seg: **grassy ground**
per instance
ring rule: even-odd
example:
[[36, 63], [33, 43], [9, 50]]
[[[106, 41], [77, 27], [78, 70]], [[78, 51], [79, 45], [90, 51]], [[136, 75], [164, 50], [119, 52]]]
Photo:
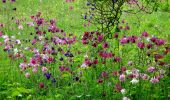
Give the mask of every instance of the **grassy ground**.
[[[77, 34], [75, 35], [80, 36], [82, 35], [84, 31], [91, 30], [95, 29], [95, 26], [88, 27], [84, 27], [85, 22], [82, 15], [85, 11], [84, 7], [85, 5], [83, 0], [76, 0], [76, 2], [72, 3], [65, 3], [65, 0], [16, 0], [17, 2], [11, 5], [11, 4], [5, 4], [0, 3], [0, 23], [6, 23], [6, 26], [9, 28], [13, 26], [15, 21], [16, 20], [11, 20], [13, 16], [14, 18], [15, 19], [19, 19], [24, 18], [28, 19], [30, 16], [35, 14], [39, 11], [41, 11], [43, 16], [47, 19], [49, 20], [55, 18], [56, 18], [58, 23], [57, 22], [58, 26], [59, 27], [63, 29], [67, 32]], [[170, 27], [170, 12], [160, 11], [149, 14], [141, 14], [133, 15], [124, 13], [121, 19], [125, 19], [129, 24], [132, 28], [129, 33], [136, 34], [136, 30], [140, 31], [139, 32], [139, 33], [145, 30], [154, 35], [159, 34], [160, 37], [164, 37], [166, 36], [170, 41], [170, 37], [167, 36], [170, 35], [169, 25]], [[20, 80], [20, 75], [18, 69], [18, 64], [11, 62], [7, 59], [7, 54], [3, 52], [2, 48], [0, 48], [0, 84], [3, 83], [21, 82], [24, 80]], [[8, 34], [12, 35], [16, 35], [18, 31], [17, 29], [10, 29], [12, 30], [6, 29], [2, 31], [6, 31]], [[28, 31], [21, 31], [22, 37], [26, 38], [24, 34], [29, 34]], [[17, 11], [12, 11], [11, 9], [15, 8], [16, 6]], [[73, 10], [69, 10], [71, 6], [74, 6]], [[137, 27], [140, 20], [140, 27]], [[83, 48], [81, 48], [84, 52]], [[26, 28], [26, 26], [23, 27]]]

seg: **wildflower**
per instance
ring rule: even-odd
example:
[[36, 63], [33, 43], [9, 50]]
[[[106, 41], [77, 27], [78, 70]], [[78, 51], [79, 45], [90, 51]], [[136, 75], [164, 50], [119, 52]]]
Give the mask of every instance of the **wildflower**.
[[145, 47], [145, 43], [141, 42], [140, 42], [136, 45], [141, 49], [143, 49]]
[[154, 43], [158, 40], [157, 39], [156, 37], [152, 37], [150, 40]]
[[128, 41], [129, 40], [125, 37], [123, 37], [120, 41], [121, 44], [126, 44]]
[[147, 45], [148, 50], [149, 49], [153, 47], [154, 46], [150, 43], [148, 44]]
[[18, 49], [16, 47], [14, 50], [14, 54], [18, 53]]
[[124, 94], [126, 93], [126, 89], [121, 89], [121, 93]]
[[156, 77], [152, 77], [150, 81], [151, 83], [155, 84], [159, 82], [159, 81]]
[[12, 4], [13, 3], [17, 0], [11, 0]]
[[165, 62], [160, 61], [159, 64], [160, 66], [164, 66]]
[[129, 61], [128, 64], [130, 66], [134, 65], [133, 64], [133, 61]]
[[119, 80], [122, 82], [126, 81], [125, 80], [125, 76], [126, 75], [122, 74], [119, 76]]
[[21, 44], [21, 42], [18, 38], [15, 42], [17, 44]]
[[39, 83], [39, 87], [42, 88], [44, 88], [44, 83], [40, 82], [42, 83]]
[[96, 64], [94, 65], [98, 64], [98, 59], [95, 59], [93, 62], [93, 64]]
[[126, 67], [122, 66], [124, 67], [121, 67], [121, 71], [122, 73], [126, 71]]
[[51, 74], [47, 73], [45, 75], [47, 79], [50, 79], [51, 78]]
[[142, 35], [142, 37], [148, 37], [150, 35], [146, 32], [143, 32]]
[[3, 3], [6, 3], [6, 0], [2, 0]]
[[19, 24], [18, 29], [23, 30], [23, 26], [21, 24], [20, 26]]
[[120, 92], [122, 89], [121, 85], [118, 83], [114, 86], [114, 87], [116, 91]]
[[54, 58], [50, 57], [47, 59], [48, 60], [46, 61], [50, 63], [54, 61]]
[[62, 61], [64, 60], [62, 56], [59, 60]]
[[137, 36], [132, 36], [134, 35], [128, 37], [128, 42], [136, 43], [136, 42], [138, 38]]
[[116, 62], [120, 62], [121, 60], [121, 58], [119, 57], [115, 57], [114, 60]]
[[25, 76], [26, 78], [30, 78], [30, 74], [28, 73], [26, 73]]
[[46, 67], [42, 67], [42, 72], [45, 73], [46, 73], [48, 69]]
[[159, 46], [164, 45], [165, 44], [165, 40], [161, 39], [158, 40], [157, 38], [156, 45]]
[[147, 70], [148, 72], [153, 73], [155, 71], [155, 67], [149, 67]]
[[101, 36], [98, 36], [98, 41], [101, 42], [103, 38], [103, 35], [99, 35]]
[[32, 72], [35, 73], [39, 72], [38, 71], [38, 68], [36, 67], [34, 68], [33, 68]]
[[102, 72], [101, 76], [103, 77], [103, 78], [108, 76], [107, 72], [103, 71], [105, 72]]
[[35, 66], [37, 63], [36, 59], [32, 58], [31, 57], [29, 65], [31, 66]]
[[125, 30], [130, 30], [130, 28], [131, 27], [127, 26], [126, 25]]
[[140, 81], [135, 78], [133, 78], [130, 82], [133, 84], [135, 84], [139, 82]]
[[81, 66], [81, 68], [86, 68], [87, 66], [84, 62]]
[[121, 100], [129, 100], [131, 99], [127, 97], [123, 97], [123, 99]]
[[142, 74], [141, 77], [143, 80], [148, 80], [149, 78], [150, 77], [146, 74]]
[[108, 48], [109, 46], [107, 42], [105, 42], [102, 46], [102, 48]]
[[113, 76], [118, 76], [119, 74], [119, 72], [118, 71], [114, 71], [113, 74]]
[[103, 81], [100, 77], [97, 81], [99, 83], [103, 83]]
[[160, 74], [165, 74], [166, 71], [162, 69], [159, 70]]

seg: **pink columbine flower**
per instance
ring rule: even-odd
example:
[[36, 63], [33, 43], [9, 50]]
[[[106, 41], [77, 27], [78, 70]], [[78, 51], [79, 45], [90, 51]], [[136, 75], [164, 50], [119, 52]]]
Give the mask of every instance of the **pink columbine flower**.
[[155, 84], [159, 82], [159, 81], [156, 77], [152, 77], [150, 81], [151, 83]]
[[165, 40], [161, 39], [158, 40], [157, 38], [156, 45], [159, 46], [164, 45], [165, 44]]
[[107, 42], [105, 42], [102, 46], [102, 48], [108, 48], [109, 46]]
[[150, 77], [146, 74], [143, 74], [139, 76], [144, 80], [148, 80], [149, 78]]
[[145, 43], [141, 42], [140, 42], [136, 45], [141, 49], [143, 49], [145, 47]]
[[26, 73], [25, 76], [26, 78], [30, 78], [30, 73]]
[[38, 68], [36, 67], [34, 68], [33, 68], [32, 72], [35, 73], [39, 72], [38, 71]]
[[46, 73], [48, 69], [46, 67], [42, 67], [42, 72], [45, 73]]
[[123, 97], [122, 100], [131, 100], [127, 97]]
[[148, 37], [150, 35], [146, 32], [143, 32], [142, 35], [142, 37]]
[[23, 30], [23, 26], [21, 24], [20, 26], [19, 24], [18, 29]]
[[129, 40], [125, 37], [123, 37], [120, 41], [121, 44], [126, 44], [128, 41]]
[[114, 60], [116, 62], [120, 62], [121, 60], [121, 58], [119, 57], [115, 57]]
[[148, 50], [149, 49], [153, 47], [154, 46], [150, 43], [148, 44], [147, 45]]
[[119, 76], [119, 80], [122, 82], [126, 81], [125, 80], [125, 76], [126, 75], [122, 74]]
[[31, 57], [29, 65], [31, 66], [35, 66], [37, 63], [36, 59], [32, 58]]
[[103, 71], [105, 72], [102, 72], [101, 76], [104, 78], [108, 76], [107, 72]]
[[129, 61], [128, 64], [130, 66], [134, 65], [133, 64], [133, 61]]
[[155, 67], [149, 67], [147, 70], [148, 72], [153, 73], [155, 71]]
[[98, 40], [99, 42], [102, 41], [103, 37], [103, 35], [99, 35], [101, 36], [98, 36]]

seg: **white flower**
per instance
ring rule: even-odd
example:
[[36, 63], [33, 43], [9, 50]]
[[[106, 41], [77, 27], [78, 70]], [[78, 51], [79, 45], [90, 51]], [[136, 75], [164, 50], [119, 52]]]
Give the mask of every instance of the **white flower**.
[[16, 47], [14, 50], [14, 54], [18, 53], [18, 49]]
[[21, 42], [18, 38], [16, 41], [17, 44], [21, 44]]
[[85, 56], [84, 54], [84, 58], [88, 58], [88, 57], [87, 53]]
[[121, 100], [129, 100], [131, 99], [127, 97], [123, 97], [123, 99]]
[[84, 62], [81, 66], [81, 68], [86, 68], [87, 66]]
[[43, 36], [39, 36], [39, 40], [42, 40], [43, 38]]
[[133, 73], [129, 70], [126, 70], [126, 74], [128, 75]]
[[149, 43], [150, 42], [150, 38], [149, 37], [146, 39]]
[[133, 78], [130, 82], [133, 84], [135, 84], [139, 82], [140, 81], [135, 78]]
[[124, 94], [126, 93], [126, 90], [125, 89], [121, 89], [121, 93]]
[[9, 37], [6, 35], [1, 36], [5, 39]]
[[15, 39], [15, 36], [11, 36], [12, 39]]
[[165, 74], [166, 71], [162, 69], [158, 71], [161, 73], [159, 74]]

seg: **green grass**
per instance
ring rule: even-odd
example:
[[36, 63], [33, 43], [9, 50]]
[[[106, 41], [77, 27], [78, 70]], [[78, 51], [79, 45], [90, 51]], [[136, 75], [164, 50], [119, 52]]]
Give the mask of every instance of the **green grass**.
[[[26, 18], [28, 21], [31, 15], [35, 15], [38, 11], [42, 12], [42, 16], [49, 20], [54, 18], [57, 19], [57, 25], [58, 27], [63, 29], [68, 33], [72, 33], [76, 35], [80, 38], [82, 35], [84, 31], [95, 30], [95, 24], [90, 27], [84, 27], [83, 24], [86, 23], [83, 19], [82, 13], [83, 15], [86, 9], [84, 9], [85, 4], [83, 0], [76, 0], [76, 2], [67, 4], [66, 5], [65, 0], [42, 0], [42, 2], [39, 1], [41, 0], [17, 0], [17, 2], [12, 5], [8, 4], [4, 5], [5, 4], [0, 3], [0, 23], [6, 23], [7, 28], [2, 30], [11, 35], [16, 35], [21, 38], [28, 38], [25, 36], [28, 36], [29, 32], [33, 30], [34, 29], [28, 30], [27, 29], [26, 25], [24, 25], [24, 30], [12, 29], [7, 29], [16, 25], [14, 24], [15, 20], [11, 20], [12, 16], [15, 19], [19, 19]], [[124, 13], [121, 18], [126, 20], [131, 28], [131, 30], [127, 33], [132, 34], [138, 34], [144, 31], [148, 31], [150, 34], [154, 35], [158, 35], [161, 37], [165, 37], [169, 39], [170, 41], [170, 37], [166, 37], [170, 34], [170, 28], [169, 30], [170, 22], [170, 12], [159, 11], [151, 14], [148, 14], [140, 13], [136, 15], [128, 14]], [[3, 52], [2, 47], [0, 49], [0, 85], [0, 89], [5, 83], [10, 84], [17, 82], [18, 82], [22, 85], [21, 86], [26, 84], [31, 87], [31, 83], [29, 80], [25, 79], [24, 80], [24, 76], [21, 76], [19, 69], [19, 65], [18, 61], [14, 62], [9, 62], [11, 61], [7, 58], [7, 54]], [[82, 84], [76, 83], [70, 88], [69, 86], [56, 89], [57, 93], [59, 94], [55, 95], [59, 98], [63, 98], [63, 95], [66, 95], [67, 98], [70, 95], [66, 93], [68, 92], [72, 93], [72, 88], [78, 88], [82, 86]], [[89, 49], [88, 47], [84, 47], [80, 48], [80, 46], [84, 46], [79, 44], [81, 43], [77, 43], [76, 42], [74, 50], [79, 49], [79, 50], [84, 52], [84, 53]], [[96, 86], [96, 87], [100, 87], [96, 90], [91, 88], [89, 90], [85, 90], [86, 94], [93, 94], [93, 92], [98, 91], [98, 92], [103, 88], [99, 86]], [[14, 8], [15, 7], [17, 8], [16, 12], [10, 10], [6, 11], [3, 10], [6, 9], [10, 9]], [[43, 99], [47, 99], [48, 97], [49, 96], [40, 98], [42, 96], [38, 94], [37, 98]], [[76, 92], [79, 93], [77, 97], [82, 95], [80, 90], [77, 89]], [[89, 77], [90, 71], [93, 71], [91, 68], [89, 72], [88, 70], [87, 72], [87, 76], [83, 78]], [[74, 6], [74, 10], [70, 11], [69, 8], [70, 6]], [[81, 61], [83, 56], [84, 55], [80, 55], [78, 61]], [[95, 88], [95, 84], [91, 84], [86, 87], [90, 87], [90, 85], [94, 86]], [[140, 27], [138, 27], [138, 22], [141, 22]], [[20, 31], [22, 35], [17, 35], [18, 33]], [[61, 91], [65, 89], [67, 90], [67, 92], [63, 91]], [[6, 87], [10, 88], [10, 85]], [[89, 80], [85, 79], [83, 79], [87, 81]], [[71, 79], [68, 78], [68, 80], [71, 80]], [[90, 83], [90, 81], [86, 83]], [[75, 99], [74, 97], [71, 99]], [[49, 100], [51, 99], [53, 98], [49, 98]]]

